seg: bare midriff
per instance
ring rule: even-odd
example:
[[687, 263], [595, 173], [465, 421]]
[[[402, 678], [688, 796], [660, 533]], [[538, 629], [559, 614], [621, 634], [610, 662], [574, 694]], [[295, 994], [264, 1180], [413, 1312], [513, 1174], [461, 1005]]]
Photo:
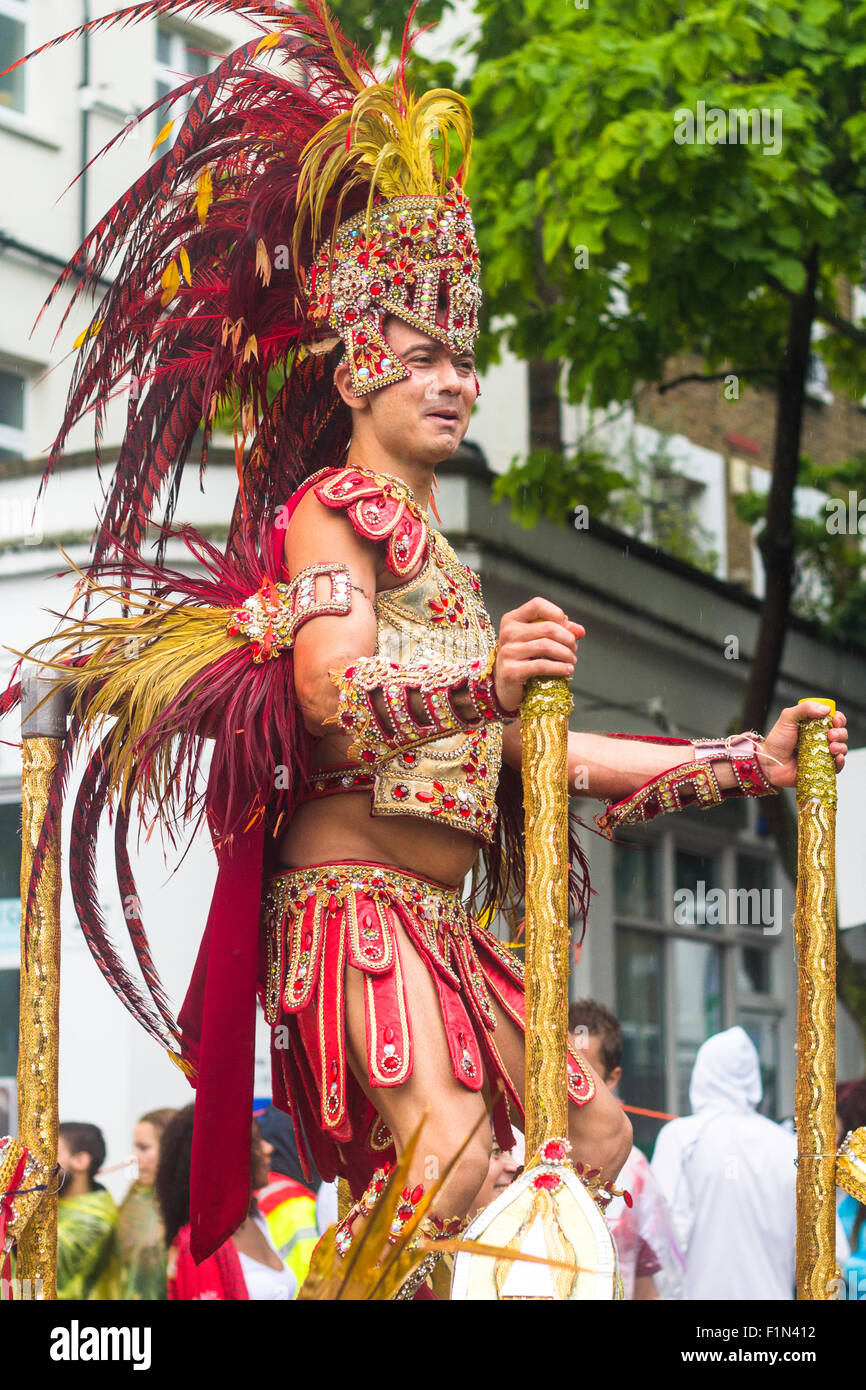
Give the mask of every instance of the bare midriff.
[[[404, 815], [372, 816], [370, 809], [370, 791], [361, 790], [323, 797], [305, 802], [297, 809], [280, 845], [280, 859], [285, 866], [292, 867], [345, 860], [363, 860], [394, 867], [451, 885], [461, 885], [473, 865], [480, 847], [478, 839], [457, 829], [433, 824], [427, 819]], [[316, 745], [315, 766], [330, 766], [346, 762], [347, 739], [340, 736], [328, 736]]]

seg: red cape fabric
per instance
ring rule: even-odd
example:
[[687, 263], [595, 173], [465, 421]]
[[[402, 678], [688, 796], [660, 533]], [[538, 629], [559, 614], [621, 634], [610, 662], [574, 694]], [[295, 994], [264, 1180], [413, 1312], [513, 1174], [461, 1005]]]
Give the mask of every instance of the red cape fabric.
[[[265, 851], [265, 829], [261, 823], [235, 838], [231, 847], [217, 849], [218, 875], [206, 927], [189, 988], [180, 1014], [183, 1054], [196, 1067], [196, 1093], [190, 1189], [191, 1253], [197, 1263], [214, 1254], [246, 1218], [251, 1194], [250, 1164], [254, 1077], [255, 1022], [260, 908]], [[280, 574], [287, 522], [313, 479], [293, 493], [274, 532], [272, 556], [274, 575]], [[220, 825], [220, 788], [208, 786], [212, 825]]]
[[200, 1263], [191, 1254], [191, 1226], [184, 1226], [173, 1243], [167, 1287], [168, 1300], [181, 1301], [249, 1301], [249, 1296], [238, 1255], [232, 1242], [228, 1241]]

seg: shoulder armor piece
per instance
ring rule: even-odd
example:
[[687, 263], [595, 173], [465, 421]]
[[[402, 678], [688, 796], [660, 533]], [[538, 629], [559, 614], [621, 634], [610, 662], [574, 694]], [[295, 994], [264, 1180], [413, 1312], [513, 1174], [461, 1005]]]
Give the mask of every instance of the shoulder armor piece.
[[398, 479], [346, 467], [333, 474], [313, 489], [318, 500], [332, 509], [345, 511], [356, 533], [373, 542], [387, 542], [386, 565], [391, 572], [402, 578], [408, 576], [427, 556], [429, 544], [429, 528], [425, 512], [417, 506], [407, 486]]

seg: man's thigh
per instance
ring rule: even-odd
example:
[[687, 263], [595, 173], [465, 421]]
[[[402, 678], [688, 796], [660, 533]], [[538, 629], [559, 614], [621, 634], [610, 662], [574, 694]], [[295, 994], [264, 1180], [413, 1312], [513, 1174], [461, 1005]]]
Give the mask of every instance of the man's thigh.
[[423, 1147], [456, 1150], [476, 1126], [486, 1110], [484, 1093], [471, 1091], [455, 1080], [436, 988], [427, 966], [401, 926], [393, 926], [404, 975], [413, 1049], [413, 1071], [404, 1083], [394, 1087], [370, 1086], [367, 1046], [363, 973], [348, 965], [346, 971], [346, 1020], [348, 1061], [354, 1076], [394, 1136], [399, 1153], [425, 1118]]

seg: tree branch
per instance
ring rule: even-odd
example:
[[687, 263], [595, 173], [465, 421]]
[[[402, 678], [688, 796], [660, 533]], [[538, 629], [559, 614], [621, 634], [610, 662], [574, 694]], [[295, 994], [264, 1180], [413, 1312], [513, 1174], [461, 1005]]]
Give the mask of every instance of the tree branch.
[[778, 376], [778, 367], [739, 367], [712, 374], [692, 373], [685, 374], [670, 381], [657, 384], [656, 388], [657, 394], [662, 394], [684, 383], [691, 382], [697, 382], [708, 383], [725, 379], [729, 376], [750, 376], [761, 375], [774, 377]]
[[[814, 317], [827, 325], [859, 347], [866, 348], [866, 330], [859, 328], [820, 299], [816, 299], [815, 313]], [[800, 298], [774, 276], [767, 274], [765, 278], [766, 285], [792, 300]]]

